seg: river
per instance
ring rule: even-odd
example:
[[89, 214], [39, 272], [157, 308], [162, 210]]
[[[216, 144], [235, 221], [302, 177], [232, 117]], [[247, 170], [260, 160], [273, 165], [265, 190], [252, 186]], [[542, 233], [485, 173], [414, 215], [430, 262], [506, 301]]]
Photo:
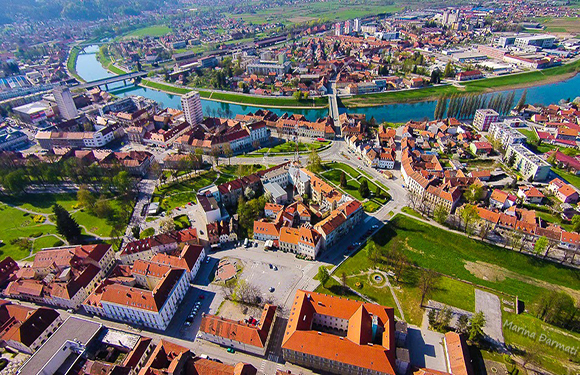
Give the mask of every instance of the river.
[[[414, 103], [406, 103], [360, 108], [349, 110], [340, 107], [340, 112], [353, 112], [366, 114], [367, 118], [373, 117], [379, 122], [406, 122], [410, 120], [421, 120], [425, 118], [432, 118], [436, 105], [436, 100]], [[546, 105], [556, 103], [560, 100], [569, 98], [573, 100], [576, 96], [580, 96], [580, 74], [565, 81], [537, 86], [528, 88], [527, 103]], [[79, 54], [76, 66], [76, 70], [80, 77], [87, 81], [91, 81], [111, 76], [114, 76], [102, 67], [96, 56], [99, 46], [93, 45], [85, 48], [84, 53]], [[152, 99], [166, 107], [181, 108], [180, 96], [166, 93], [151, 89], [136, 86], [122, 87], [122, 82], [111, 86], [111, 93], [123, 97], [130, 95], [138, 95]], [[260, 107], [224, 103], [202, 99], [202, 106], [205, 115], [213, 116], [230, 114], [232, 117], [238, 114], [244, 114], [257, 111]], [[279, 115], [285, 112], [304, 114], [307, 119], [312, 121], [329, 114], [327, 109], [277, 109], [269, 109]], [[517, 89], [516, 102], [524, 89]]]

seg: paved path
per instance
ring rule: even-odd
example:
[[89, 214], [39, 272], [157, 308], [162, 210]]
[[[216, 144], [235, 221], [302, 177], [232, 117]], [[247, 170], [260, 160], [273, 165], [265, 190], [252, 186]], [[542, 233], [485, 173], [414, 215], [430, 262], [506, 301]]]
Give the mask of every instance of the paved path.
[[482, 312], [485, 314], [486, 322], [484, 329], [484, 333], [497, 345], [504, 345], [504, 339], [502, 329], [502, 322], [501, 301], [497, 295], [479, 289], [475, 289], [475, 308], [476, 312]]
[[383, 278], [384, 277], [386, 281], [386, 285], [388, 285], [388, 286], [399, 311], [402, 320], [405, 321], [406, 321], [404, 314], [404, 312], [396, 294], [392, 286], [388, 277], [389, 276], [387, 276], [383, 274]]

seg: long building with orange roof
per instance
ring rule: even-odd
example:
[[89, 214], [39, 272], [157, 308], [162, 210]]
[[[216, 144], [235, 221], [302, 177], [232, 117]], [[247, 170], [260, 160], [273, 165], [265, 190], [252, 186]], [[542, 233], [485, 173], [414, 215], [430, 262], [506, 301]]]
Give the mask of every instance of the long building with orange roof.
[[302, 290], [298, 290], [294, 299], [282, 343], [282, 350], [284, 358], [291, 363], [321, 371], [344, 374], [385, 374], [394, 375], [396, 366], [395, 351], [395, 324], [393, 308], [336, 297]]
[[261, 356], [265, 355], [270, 337], [271, 329], [273, 328], [276, 315], [276, 306], [266, 304], [258, 322], [238, 321], [227, 319], [214, 315], [204, 314], [200, 325], [199, 336], [203, 339], [221, 345], [233, 348]]

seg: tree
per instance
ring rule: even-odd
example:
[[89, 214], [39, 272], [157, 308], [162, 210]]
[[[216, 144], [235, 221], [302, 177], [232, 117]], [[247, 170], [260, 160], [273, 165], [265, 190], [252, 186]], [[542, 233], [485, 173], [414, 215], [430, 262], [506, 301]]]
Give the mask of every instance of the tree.
[[471, 229], [471, 224], [477, 220], [479, 219], [479, 214], [477, 209], [476, 206], [469, 204], [465, 204], [461, 209], [459, 213], [464, 225], [465, 232], [469, 234], [469, 232]]
[[486, 319], [484, 313], [481, 311], [475, 313], [471, 318], [469, 322], [469, 341], [475, 344], [479, 344], [483, 338], [485, 334], [484, 335], [483, 329], [486, 323]]
[[572, 219], [571, 221], [573, 228], [574, 231], [576, 232], [580, 232], [580, 215], [575, 215]]
[[521, 97], [520, 98], [516, 107], [516, 109], [518, 112], [522, 110], [526, 103], [527, 97], [527, 90], [526, 88], [523, 92]]
[[174, 231], [176, 228], [175, 222], [172, 218], [168, 217], [165, 217], [160, 221], [159, 228], [160, 233], [168, 233]]
[[321, 266], [318, 268], [318, 272], [317, 275], [318, 279], [321, 283], [322, 286], [325, 286], [326, 282], [329, 280], [330, 276], [328, 272], [328, 270], [325, 266]]
[[448, 217], [449, 214], [447, 209], [444, 205], [440, 204], [435, 207], [433, 214], [434, 218], [439, 224], [443, 224], [447, 221]]
[[462, 314], [458, 317], [456, 325], [456, 332], [460, 334], [467, 334], [469, 330], [469, 318], [466, 314]]
[[93, 206], [92, 211], [95, 215], [96, 216], [100, 218], [108, 218], [112, 216], [114, 212], [114, 211], [109, 201], [103, 198], [100, 198], [95, 202]]
[[443, 74], [444, 77], [447, 78], [454, 76], [454, 69], [451, 63], [452, 62], [448, 62], [445, 67]]
[[368, 186], [368, 182], [367, 179], [363, 179], [363, 181], [361, 182], [358, 190], [361, 196], [361, 197], [366, 198], [370, 195], [370, 190]]
[[64, 236], [69, 243], [74, 243], [78, 242], [81, 236], [81, 229], [75, 219], [71, 217], [70, 213], [58, 204], [53, 205], [53, 212], [55, 216], [57, 230], [60, 234]]
[[134, 225], [136, 226], [133, 226], [131, 230], [132, 230], [132, 234], [134, 238], [139, 239], [140, 233], [140, 227], [138, 225]]
[[550, 155], [546, 160], [548, 163], [554, 166], [555, 165], [557, 161], [556, 156], [556, 152], [553, 151]]
[[249, 186], [247, 186], [244, 192], [244, 196], [249, 200], [255, 197], [255, 191]]
[[302, 98], [302, 92], [299, 90], [298, 90], [293, 93], [293, 98], [296, 100], [300, 101]]
[[136, 191], [136, 185], [135, 180], [130, 176], [129, 172], [125, 171], [120, 171], [113, 179], [113, 185], [119, 195], [127, 198], [131, 198]]
[[342, 171], [340, 175], [340, 184], [341, 188], [346, 188], [347, 186], [347, 182], [346, 175], [344, 171]]
[[541, 236], [541, 237], [537, 239], [534, 245], [534, 252], [539, 255], [543, 253], [546, 249], [548, 246], [548, 240], [545, 236]]
[[[430, 81], [431, 84], [439, 84], [441, 80], [441, 72], [438, 70], [440, 69], [434, 69], [431, 74]], [[387, 73], [388, 75], [388, 71], [387, 69]]]
[[8, 173], [2, 180], [3, 186], [11, 192], [14, 193], [22, 193], [28, 184], [24, 171], [22, 169], [18, 169]]
[[423, 307], [425, 298], [429, 296], [429, 295], [436, 287], [439, 278], [439, 274], [432, 270], [428, 269], [424, 269], [420, 271], [419, 282], [419, 288], [421, 292], [421, 297], [420, 306]]
[[224, 144], [223, 149], [224, 157], [225, 155], [228, 159], [228, 164], [231, 165], [231, 157], [233, 156], [233, 152], [231, 148], [229, 143], [225, 143], [227, 144]]
[[213, 159], [214, 163], [216, 167], [219, 165], [219, 157], [220, 153], [219, 149], [213, 147], [210, 154]]
[[342, 272], [341, 275], [341, 284], [342, 288], [346, 291], [348, 287], [347, 284], [347, 276], [345, 272]]
[[81, 205], [86, 208], [90, 210], [92, 209], [96, 201], [96, 199], [92, 193], [85, 187], [83, 185], [77, 192], [77, 199], [80, 204]]
[[491, 224], [487, 221], [486, 221], [480, 226], [479, 235], [482, 240], [485, 240], [491, 230]]
[[480, 184], [472, 183], [465, 192], [464, 196], [469, 202], [474, 203], [480, 200], [483, 196], [483, 186]]
[[323, 170], [322, 166], [322, 162], [320, 157], [316, 151], [317, 150], [312, 150], [310, 153], [308, 161], [308, 165], [307, 167], [310, 171], [315, 173], [320, 172]]

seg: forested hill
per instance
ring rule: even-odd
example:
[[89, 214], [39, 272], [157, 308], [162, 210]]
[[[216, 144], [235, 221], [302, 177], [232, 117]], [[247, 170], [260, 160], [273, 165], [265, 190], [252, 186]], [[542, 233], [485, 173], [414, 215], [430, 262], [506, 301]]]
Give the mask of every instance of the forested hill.
[[42, 20], [60, 18], [64, 18], [74, 20], [96, 20], [111, 16], [124, 15], [138, 15], [145, 11], [158, 9], [166, 7], [168, 3], [176, 4], [178, 0], [0, 0], [0, 24], [10, 23], [19, 20], [25, 19]]

